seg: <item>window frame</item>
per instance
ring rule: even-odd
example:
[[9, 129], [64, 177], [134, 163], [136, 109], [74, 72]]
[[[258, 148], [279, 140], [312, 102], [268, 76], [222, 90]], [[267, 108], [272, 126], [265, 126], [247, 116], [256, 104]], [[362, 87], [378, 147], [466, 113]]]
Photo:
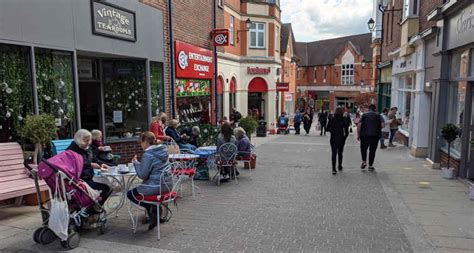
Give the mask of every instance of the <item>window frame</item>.
[[280, 52], [281, 48], [280, 47], [280, 27], [275, 26], [275, 51]]
[[235, 45], [235, 35], [234, 37], [235, 29], [235, 17], [232, 15], [230, 15], [229, 24], [229, 37], [230, 45]]
[[342, 64], [341, 67], [341, 85], [354, 85], [355, 81], [354, 80], [354, 64]]
[[[254, 49], [265, 49], [266, 41], [265, 37], [266, 35], [266, 27], [264, 22], [252, 22], [252, 23], [249, 30], [250, 35], [249, 38], [250, 42], [249, 43], [249, 48]], [[262, 34], [263, 38], [263, 44], [261, 45], [258, 44], [259, 40], [259, 35]], [[255, 44], [253, 44], [252, 37], [252, 33], [255, 33]], [[261, 30], [259, 27], [261, 24], [263, 27]], [[255, 28], [252, 28], [253, 25], [255, 25]]]
[[402, 15], [403, 20], [405, 20], [408, 18], [414, 17], [418, 17], [419, 15], [420, 4], [420, 0], [403, 0]]

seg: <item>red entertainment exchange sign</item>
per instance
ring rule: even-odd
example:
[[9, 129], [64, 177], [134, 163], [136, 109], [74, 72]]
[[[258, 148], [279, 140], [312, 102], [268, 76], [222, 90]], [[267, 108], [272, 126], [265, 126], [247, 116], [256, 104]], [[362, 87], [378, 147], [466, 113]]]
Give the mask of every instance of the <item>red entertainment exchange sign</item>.
[[177, 78], [200, 79], [212, 79], [213, 75], [213, 54], [210, 50], [194, 46], [180, 41], [175, 41], [176, 75]]

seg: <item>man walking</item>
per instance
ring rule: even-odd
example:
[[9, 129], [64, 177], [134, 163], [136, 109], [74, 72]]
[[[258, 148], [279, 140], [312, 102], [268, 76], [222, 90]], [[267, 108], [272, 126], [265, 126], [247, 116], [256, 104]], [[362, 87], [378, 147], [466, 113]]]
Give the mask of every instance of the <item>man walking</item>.
[[360, 141], [360, 145], [362, 160], [361, 169], [364, 170], [367, 166], [367, 149], [369, 149], [369, 171], [374, 171], [373, 163], [374, 163], [376, 151], [381, 135], [382, 128], [384, 128], [384, 121], [381, 115], [376, 112], [376, 105], [370, 104], [368, 112], [363, 114], [358, 127], [358, 138], [356, 138]]
[[319, 115], [318, 120], [320, 124], [320, 135], [322, 136], [324, 132], [324, 135], [326, 135], [326, 131], [328, 119], [328, 112], [323, 110]]
[[300, 127], [302, 120], [303, 117], [301, 112], [298, 110], [296, 110], [293, 122], [294, 122], [295, 134], [298, 135], [300, 134]]
[[394, 138], [396, 133], [397, 133], [398, 129], [401, 124], [400, 120], [397, 119], [397, 113], [398, 109], [397, 107], [393, 107], [390, 109], [390, 113], [388, 114], [388, 118], [390, 122], [390, 131], [389, 142], [388, 147], [395, 147], [395, 145], [393, 143]]
[[384, 140], [389, 137], [390, 131], [390, 121], [388, 117], [389, 108], [384, 108], [381, 115], [384, 121], [384, 127], [382, 130], [382, 135], [380, 139], [380, 148], [382, 149], [386, 149], [387, 147], [385, 144]]

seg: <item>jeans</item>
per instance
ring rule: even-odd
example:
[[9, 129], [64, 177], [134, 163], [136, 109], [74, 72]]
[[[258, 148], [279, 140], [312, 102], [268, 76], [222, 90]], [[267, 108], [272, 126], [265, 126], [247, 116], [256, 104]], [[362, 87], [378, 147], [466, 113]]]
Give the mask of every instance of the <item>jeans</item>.
[[128, 191], [127, 194], [127, 198], [132, 202], [143, 207], [147, 210], [151, 210], [150, 209], [153, 205], [151, 204], [140, 202], [137, 200], [136, 200], [134, 196], [139, 195], [140, 195], [137, 190], [138, 189], [134, 188], [133, 189]]
[[341, 137], [343, 138], [331, 139], [330, 141], [332, 153], [332, 168], [334, 172], [336, 169], [336, 158], [338, 158], [338, 164], [339, 164], [338, 168], [342, 168], [343, 154], [345, 143], [345, 137]]
[[389, 132], [382, 132], [382, 137], [380, 138], [380, 142], [381, 146], [385, 146], [384, 141], [387, 135], [389, 135]]
[[377, 148], [380, 137], [376, 137], [370, 136], [368, 137], [361, 137], [361, 141], [360, 146], [362, 159], [363, 163], [367, 161], [367, 149], [369, 149], [369, 166], [373, 166], [373, 165], [375, 158]]
[[101, 192], [100, 194], [101, 198], [101, 202], [100, 200], [98, 204], [103, 205], [111, 193], [111, 190], [109, 186], [105, 184], [95, 182], [91, 180], [86, 180], [85, 182], [92, 188]]
[[295, 130], [295, 134], [300, 134], [300, 128], [301, 122], [295, 122], [294, 125]]
[[399, 130], [397, 129], [390, 129], [390, 131], [389, 144], [393, 144], [393, 140], [397, 131]]

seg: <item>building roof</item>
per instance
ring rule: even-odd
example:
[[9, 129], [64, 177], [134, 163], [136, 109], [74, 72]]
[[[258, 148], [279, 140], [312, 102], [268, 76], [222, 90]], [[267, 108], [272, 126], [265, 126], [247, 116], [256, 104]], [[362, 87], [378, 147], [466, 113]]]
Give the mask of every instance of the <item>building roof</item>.
[[372, 36], [369, 32], [365, 34], [354, 35], [331, 39], [312, 42], [295, 42], [295, 54], [301, 59], [298, 65], [303, 67], [307, 66], [328, 65], [334, 64], [334, 60], [342, 51], [348, 43], [352, 46], [357, 53], [363, 55], [365, 61], [372, 61], [372, 50], [371, 48]]
[[293, 52], [295, 53], [295, 44], [296, 44], [292, 28], [291, 23], [286, 23], [281, 25], [281, 45], [280, 47], [281, 53], [285, 53], [287, 52], [288, 44], [290, 38], [290, 34], [291, 36], [293, 48]]

